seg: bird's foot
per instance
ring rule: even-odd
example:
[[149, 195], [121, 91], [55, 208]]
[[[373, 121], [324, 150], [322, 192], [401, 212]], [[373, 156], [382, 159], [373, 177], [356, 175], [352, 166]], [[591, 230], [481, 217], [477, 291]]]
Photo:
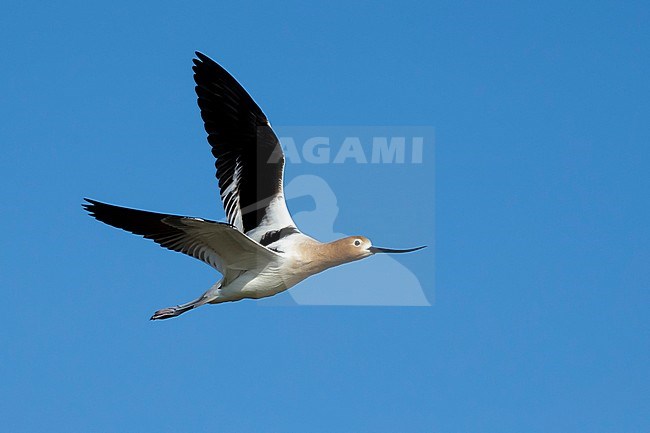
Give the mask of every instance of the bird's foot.
[[160, 320], [175, 317], [193, 308], [192, 306], [186, 307], [177, 306], [161, 309], [155, 312], [149, 320]]

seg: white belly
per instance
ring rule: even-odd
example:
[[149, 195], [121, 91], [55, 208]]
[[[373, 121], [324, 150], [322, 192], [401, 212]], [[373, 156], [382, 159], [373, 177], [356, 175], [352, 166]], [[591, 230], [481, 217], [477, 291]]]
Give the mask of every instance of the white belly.
[[219, 298], [225, 301], [236, 300], [246, 298], [252, 298], [256, 299], [275, 295], [292, 287], [304, 279], [307, 275], [299, 275], [284, 269], [275, 266], [271, 266], [259, 272], [253, 271], [247, 271], [226, 285], [220, 288], [220, 294]]

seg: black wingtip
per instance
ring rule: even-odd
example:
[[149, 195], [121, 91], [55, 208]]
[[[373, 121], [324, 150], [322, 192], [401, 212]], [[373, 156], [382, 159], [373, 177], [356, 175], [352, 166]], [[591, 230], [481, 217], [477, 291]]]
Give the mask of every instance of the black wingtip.
[[101, 206], [105, 204], [96, 200], [88, 198], [84, 198], [84, 200], [88, 203], [83, 203], [81, 204], [83, 208], [87, 211], [91, 213], [93, 213], [94, 209]]
[[207, 56], [199, 51], [195, 51], [196, 58], [192, 59], [193, 64], [192, 68], [195, 74], [195, 75], [199, 72], [199, 68], [201, 68], [210, 65], [216, 64], [216, 62], [215, 62]]
[[97, 202], [93, 200], [88, 198], [86, 198], [82, 199], [88, 203], [82, 203], [81, 205], [83, 209], [89, 212], [92, 212], [92, 208], [96, 205]]
[[195, 56], [196, 54], [197, 59], [193, 59], [195, 64], [196, 64], [198, 60], [199, 63], [214, 63], [214, 62], [211, 58], [199, 51], [195, 51]]

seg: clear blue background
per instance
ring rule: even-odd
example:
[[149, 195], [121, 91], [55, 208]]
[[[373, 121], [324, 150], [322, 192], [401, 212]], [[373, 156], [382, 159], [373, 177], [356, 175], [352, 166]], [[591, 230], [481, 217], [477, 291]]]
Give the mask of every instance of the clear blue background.
[[[2, 311], [0, 315], [0, 416], [4, 431], [127, 431], [330, 432], [334, 431], [501, 432], [650, 432], [648, 312], [650, 282], [649, 11], [648, 2], [438, 2], [283, 4], [236, 2], [7, 2], [3, 3], [0, 22], [1, 259]], [[369, 235], [392, 247], [435, 241], [435, 249], [401, 258], [436, 296], [432, 308], [260, 307], [253, 301], [205, 308], [168, 322], [148, 322], [152, 310], [192, 298], [217, 277], [207, 266], [88, 219], [78, 206], [84, 196], [142, 208], [219, 218], [212, 161], [196, 107], [190, 65], [197, 48], [219, 60], [245, 84], [274, 123], [286, 125], [432, 125], [436, 127], [435, 170], [417, 181], [436, 182], [435, 202], [403, 190], [398, 169], [352, 165], [330, 167], [341, 210], [336, 230]]]

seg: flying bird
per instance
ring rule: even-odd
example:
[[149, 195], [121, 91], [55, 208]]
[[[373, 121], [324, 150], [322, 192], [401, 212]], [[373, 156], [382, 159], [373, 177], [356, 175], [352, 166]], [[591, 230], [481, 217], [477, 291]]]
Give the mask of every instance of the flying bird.
[[216, 163], [216, 175], [228, 223], [193, 217], [173, 215], [126, 208], [88, 199], [83, 206], [91, 216], [104, 223], [150, 239], [168, 249], [186, 254], [204, 262], [218, 271], [223, 277], [194, 301], [156, 311], [150, 320], [171, 318], [206, 304], [215, 304], [249, 298], [255, 299], [272, 296], [288, 289], [310, 276], [339, 265], [359, 260], [380, 253], [405, 253], [425, 248], [395, 249], [375, 247], [366, 236], [353, 236], [326, 243], [322, 243], [303, 233], [297, 228], [287, 208], [283, 191], [284, 155], [278, 139], [264, 113], [240, 84], [226, 70], [204, 54], [197, 52], [193, 67], [196, 93], [201, 114]]

